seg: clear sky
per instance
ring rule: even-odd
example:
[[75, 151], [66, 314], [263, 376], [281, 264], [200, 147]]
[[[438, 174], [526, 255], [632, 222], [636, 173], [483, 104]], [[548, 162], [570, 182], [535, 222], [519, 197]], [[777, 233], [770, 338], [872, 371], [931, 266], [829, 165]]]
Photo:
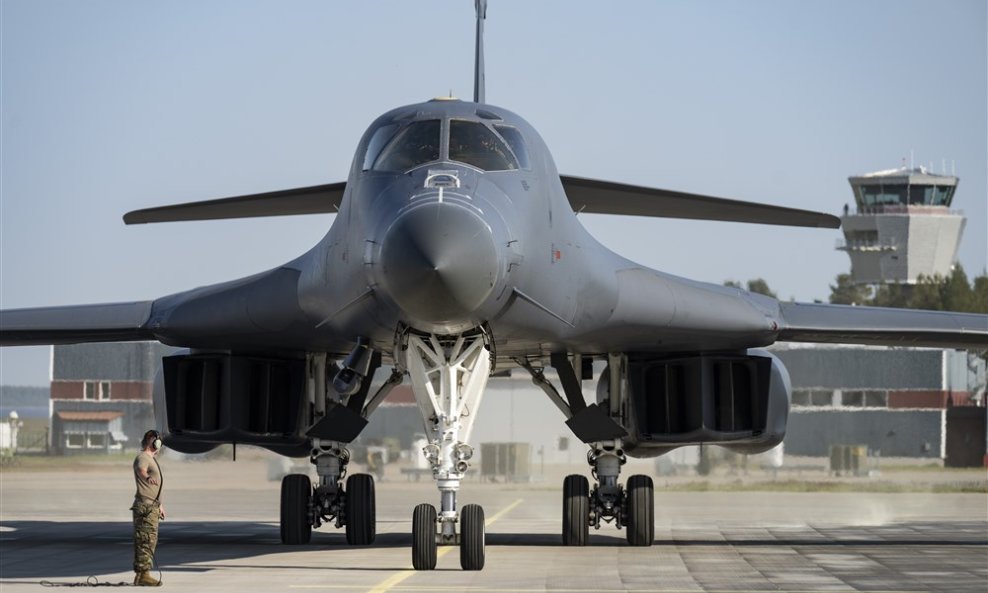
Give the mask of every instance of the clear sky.
[[[277, 266], [316, 244], [333, 220], [331, 215], [124, 227], [120, 216], [132, 209], [344, 180], [358, 138], [373, 119], [390, 108], [450, 93], [469, 100], [472, 94], [473, 4], [471, 0], [360, 2], [211, 0], [161, 3], [124, 0], [2, 0], [2, 103], [0, 111], [0, 306], [5, 308], [149, 299]], [[852, 199], [847, 176], [909, 164], [955, 167], [961, 180], [954, 204], [969, 217], [958, 259], [972, 276], [986, 269], [988, 204], [988, 19], [985, 0], [667, 1], [613, 2], [490, 0], [486, 25], [487, 100], [526, 117], [547, 140], [562, 173], [837, 213]], [[604, 244], [636, 261], [674, 274], [715, 282], [763, 277], [784, 299], [825, 299], [835, 275], [849, 270], [848, 257], [834, 248], [841, 231], [589, 215], [580, 218]], [[48, 347], [0, 349], [0, 383], [44, 385], [48, 380]]]

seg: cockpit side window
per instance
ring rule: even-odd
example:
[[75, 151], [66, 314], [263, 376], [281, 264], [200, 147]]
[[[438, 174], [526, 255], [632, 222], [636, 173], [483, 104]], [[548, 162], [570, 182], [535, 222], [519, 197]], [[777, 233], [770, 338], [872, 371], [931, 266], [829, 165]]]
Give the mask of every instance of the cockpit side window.
[[462, 162], [486, 171], [493, 171], [514, 170], [519, 168], [517, 160], [502, 140], [488, 128], [482, 124], [477, 122], [458, 120], [450, 120], [449, 155], [450, 160]]
[[526, 170], [531, 168], [527, 149], [523, 137], [517, 128], [509, 126], [495, 124], [494, 128], [504, 139], [510, 147], [518, 161], [521, 168]]
[[439, 160], [440, 154], [440, 142], [441, 120], [424, 120], [414, 122], [402, 129], [381, 153], [371, 168], [381, 171], [404, 171], [428, 162]]
[[398, 124], [388, 124], [380, 127], [374, 132], [367, 146], [364, 157], [362, 168], [363, 172], [369, 170], [388, 141], [391, 139], [398, 127]]

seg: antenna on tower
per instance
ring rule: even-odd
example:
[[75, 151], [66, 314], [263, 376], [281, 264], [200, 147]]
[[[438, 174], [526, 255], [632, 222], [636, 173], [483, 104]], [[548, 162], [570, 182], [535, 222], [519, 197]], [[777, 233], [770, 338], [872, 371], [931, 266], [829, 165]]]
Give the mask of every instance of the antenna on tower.
[[476, 16], [477, 20], [476, 31], [475, 70], [474, 93], [474, 103], [485, 103], [485, 81], [484, 62], [483, 39], [483, 23], [486, 17], [487, 0], [475, 0]]

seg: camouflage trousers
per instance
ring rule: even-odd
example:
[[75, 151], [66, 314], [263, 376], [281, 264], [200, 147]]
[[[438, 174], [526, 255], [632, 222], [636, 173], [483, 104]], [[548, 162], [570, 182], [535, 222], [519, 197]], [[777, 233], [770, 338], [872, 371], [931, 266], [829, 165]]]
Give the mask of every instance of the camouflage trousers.
[[134, 540], [134, 571], [139, 573], [151, 570], [158, 537], [158, 526], [160, 515], [159, 504], [142, 501], [136, 501], [131, 508], [133, 512]]

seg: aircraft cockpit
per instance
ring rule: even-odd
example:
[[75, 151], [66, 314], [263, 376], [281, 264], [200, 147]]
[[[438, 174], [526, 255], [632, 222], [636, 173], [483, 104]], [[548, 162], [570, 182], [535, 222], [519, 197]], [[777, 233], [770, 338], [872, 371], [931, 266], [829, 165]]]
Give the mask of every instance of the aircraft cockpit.
[[490, 125], [483, 122], [453, 118], [416, 120], [408, 123], [396, 122], [383, 124], [372, 133], [363, 160], [362, 171], [378, 171], [403, 172], [428, 163], [446, 161], [464, 164], [485, 171], [509, 171], [530, 168], [528, 153], [521, 132], [513, 126], [497, 123]]

